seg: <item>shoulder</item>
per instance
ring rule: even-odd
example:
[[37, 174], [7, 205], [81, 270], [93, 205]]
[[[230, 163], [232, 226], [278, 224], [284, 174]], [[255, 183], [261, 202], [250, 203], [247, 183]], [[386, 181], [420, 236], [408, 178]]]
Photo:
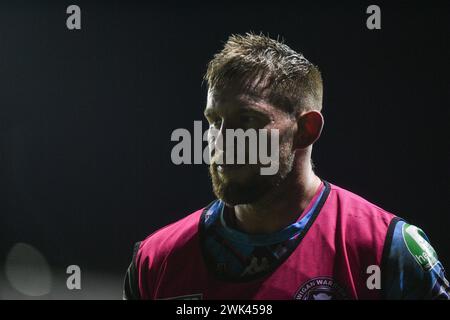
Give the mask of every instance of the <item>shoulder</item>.
[[373, 248], [369, 252], [377, 252], [377, 260], [380, 264], [383, 282], [382, 287], [385, 298], [390, 299], [449, 299], [449, 284], [445, 276], [445, 271], [427, 237], [421, 229], [404, 221], [400, 218], [352, 192], [337, 186], [330, 184], [329, 208], [336, 211], [336, 219], [339, 220], [340, 228], [344, 233], [346, 245], [358, 252], [358, 256], [369, 248]]
[[338, 186], [330, 184], [330, 193], [327, 201], [324, 207], [328, 214], [329, 219], [335, 219], [337, 237], [341, 239], [345, 244], [349, 252], [354, 252], [356, 258], [360, 259], [363, 257], [370, 261], [374, 260], [377, 264], [380, 263], [384, 254], [384, 248], [389, 245], [395, 225], [401, 219], [392, 213], [365, 199], [361, 196]]
[[166, 262], [167, 258], [175, 252], [184, 252], [187, 247], [195, 241], [192, 241], [197, 235], [200, 222], [200, 218], [203, 212], [209, 205], [187, 215], [187, 216], [175, 222], [157, 230], [141, 241], [136, 243], [133, 251], [132, 260], [127, 270], [124, 282], [123, 299], [147, 299], [152, 297], [151, 293], [156, 283], [156, 278], [160, 268]]
[[139, 243], [139, 247], [136, 253], [138, 258], [142, 258], [144, 256], [166, 255], [172, 251], [186, 246], [193, 238], [197, 236], [201, 214], [202, 214], [206, 207], [204, 207], [189, 214], [183, 218], [157, 230], [148, 236]]
[[330, 183], [330, 195], [329, 195], [332, 205], [336, 207], [341, 217], [350, 223], [355, 224], [360, 224], [357, 222], [365, 222], [363, 223], [371, 222], [371, 225], [366, 225], [367, 228], [372, 228], [378, 225], [387, 227], [396, 216], [396, 215], [363, 198], [363, 197], [336, 185]]

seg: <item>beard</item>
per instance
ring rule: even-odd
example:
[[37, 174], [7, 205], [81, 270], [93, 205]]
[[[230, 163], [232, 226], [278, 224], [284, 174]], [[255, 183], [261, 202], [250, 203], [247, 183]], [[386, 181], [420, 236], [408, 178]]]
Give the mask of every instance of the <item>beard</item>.
[[242, 204], [249, 204], [254, 203], [261, 199], [266, 195], [278, 189], [283, 182], [290, 174], [294, 167], [295, 153], [280, 150], [279, 169], [277, 173], [273, 175], [262, 175], [260, 172], [260, 165], [246, 165], [237, 170], [242, 170], [239, 175], [231, 176], [221, 175], [218, 170], [218, 166], [213, 162], [209, 167], [209, 171], [211, 178], [214, 193], [218, 199], [222, 200], [226, 205], [231, 206]]

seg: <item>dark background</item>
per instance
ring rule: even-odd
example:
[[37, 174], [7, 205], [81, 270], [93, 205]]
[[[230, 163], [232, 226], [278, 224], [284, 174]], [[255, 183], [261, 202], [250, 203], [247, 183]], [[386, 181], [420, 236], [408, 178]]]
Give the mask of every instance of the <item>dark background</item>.
[[[173, 165], [169, 155], [175, 143], [170, 141], [172, 130], [183, 127], [193, 132], [193, 120], [202, 120], [206, 91], [202, 78], [208, 61], [230, 34], [253, 31], [286, 38], [286, 43], [320, 67], [324, 80], [324, 133], [314, 149], [313, 158], [319, 176], [358, 194], [424, 229], [445, 266], [450, 266], [449, 219], [449, 155], [447, 127], [449, 120], [449, 6], [443, 2], [373, 2], [381, 7], [382, 30], [366, 29], [368, 2], [348, 2], [284, 1], [211, 4], [207, 2], [180, 4], [168, 1], [156, 3], [105, 1], [44, 1], [16, 2], [0, 3], [0, 270], [2, 274], [9, 250], [17, 242], [30, 244], [44, 256], [53, 270], [64, 270], [68, 265], [78, 264], [84, 272], [111, 276], [114, 292], [101, 291], [96, 283], [84, 287], [85, 296], [75, 292], [47, 295], [42, 298], [121, 297], [121, 278], [131, 259], [132, 245], [153, 231], [209, 203], [213, 199], [206, 165]], [[81, 7], [82, 30], [71, 31], [66, 28], [66, 7], [74, 3]], [[0, 298], [24, 298], [8, 288], [8, 282], [4, 280]]]

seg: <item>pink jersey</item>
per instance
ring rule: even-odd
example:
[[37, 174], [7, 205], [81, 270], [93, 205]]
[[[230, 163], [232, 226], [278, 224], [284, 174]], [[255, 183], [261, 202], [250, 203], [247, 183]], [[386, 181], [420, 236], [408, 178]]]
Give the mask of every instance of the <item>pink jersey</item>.
[[395, 216], [360, 197], [339, 187], [326, 183], [326, 188], [297, 246], [287, 258], [272, 272], [259, 278], [244, 282], [223, 280], [217, 277], [208, 267], [201, 248], [201, 218], [207, 208], [200, 209], [184, 218], [155, 232], [141, 242], [135, 253], [134, 262], [136, 266], [139, 295], [142, 299], [171, 299], [176, 298], [199, 299], [380, 299], [380, 291], [368, 286], [367, 282], [372, 270], [369, 266], [381, 267], [383, 253], [390, 223]]

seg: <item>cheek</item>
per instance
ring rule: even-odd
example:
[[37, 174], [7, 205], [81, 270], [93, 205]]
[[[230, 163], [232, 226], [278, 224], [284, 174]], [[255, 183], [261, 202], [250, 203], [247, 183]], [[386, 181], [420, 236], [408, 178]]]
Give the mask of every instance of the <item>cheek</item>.
[[285, 133], [281, 136], [280, 137], [280, 150], [287, 150], [292, 151], [294, 142], [294, 136], [292, 130], [288, 130], [287, 132], [283, 132]]
[[269, 151], [272, 137], [270, 133], [271, 129], [278, 129], [278, 143], [280, 155], [284, 154], [289, 153], [293, 150], [294, 140], [294, 134], [296, 131], [296, 123], [293, 121], [284, 121], [280, 123], [275, 123], [270, 126], [265, 127], [269, 130], [268, 135], [268, 145]]

